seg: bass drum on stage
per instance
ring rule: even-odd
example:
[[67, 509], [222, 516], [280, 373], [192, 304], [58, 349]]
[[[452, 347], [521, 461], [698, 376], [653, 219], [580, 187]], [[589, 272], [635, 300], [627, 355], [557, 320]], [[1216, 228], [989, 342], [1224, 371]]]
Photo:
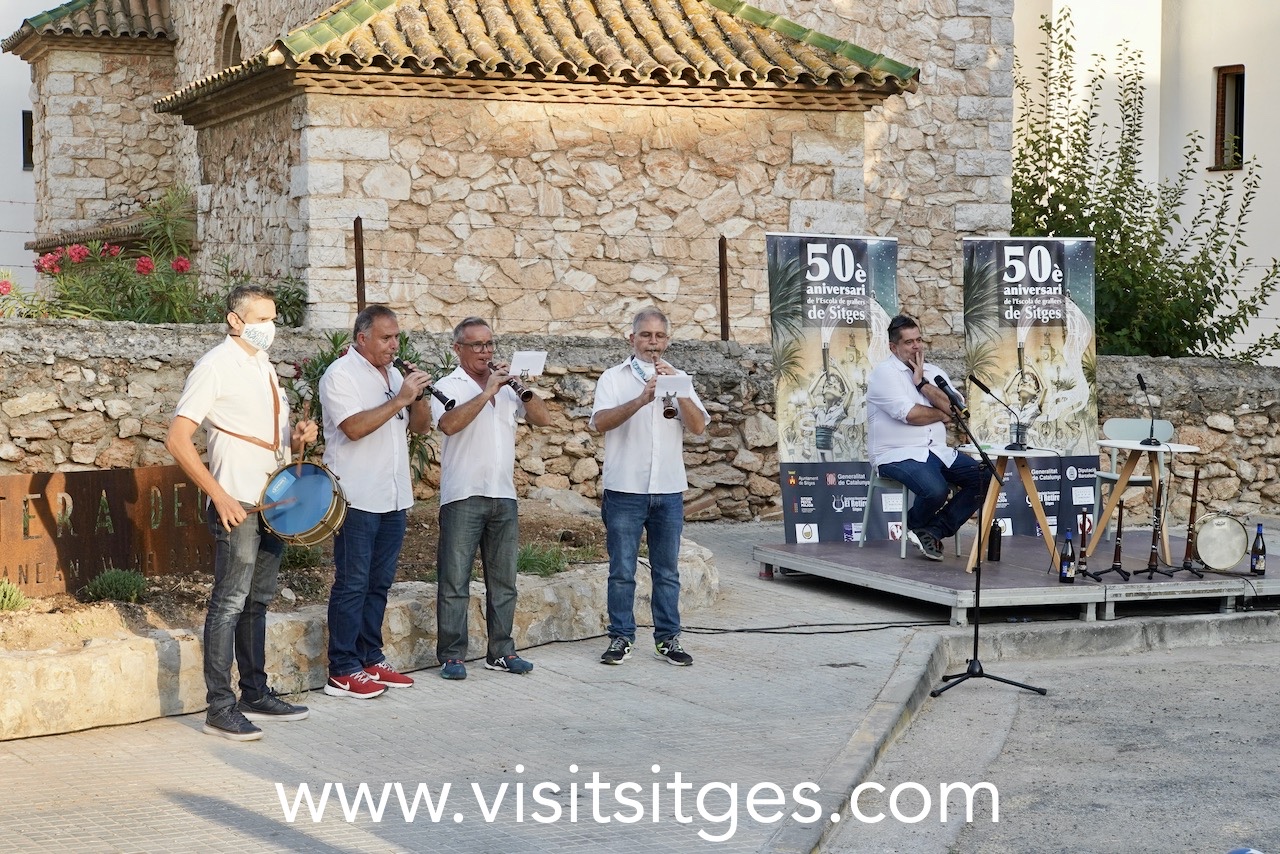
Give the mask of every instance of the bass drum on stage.
[[1233, 569], [1248, 553], [1249, 546], [1248, 533], [1243, 523], [1233, 517], [1223, 514], [1212, 514], [1200, 518], [1195, 525], [1195, 548], [1197, 557], [1205, 567], [1211, 570], [1223, 571]]
[[299, 546], [315, 545], [334, 535], [345, 520], [348, 504], [335, 476], [323, 464], [303, 462], [284, 465], [272, 475], [264, 490], [260, 504], [264, 508], [261, 513], [265, 527], [286, 543]]

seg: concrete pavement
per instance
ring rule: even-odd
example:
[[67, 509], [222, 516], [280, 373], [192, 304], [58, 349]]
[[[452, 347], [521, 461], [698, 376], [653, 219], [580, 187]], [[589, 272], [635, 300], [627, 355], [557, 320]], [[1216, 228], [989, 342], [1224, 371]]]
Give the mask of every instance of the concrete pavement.
[[[538, 666], [529, 678], [489, 672], [475, 661], [465, 682], [441, 681], [436, 670], [419, 671], [417, 686], [366, 702], [307, 694], [312, 713], [306, 722], [266, 724], [266, 738], [241, 745], [201, 734], [202, 714], [0, 744], [0, 851], [303, 851], [612, 852], [1194, 850], [1225, 851], [1239, 843], [1280, 852], [1276, 796], [1275, 654], [1280, 643], [1275, 612], [1129, 620], [1107, 625], [1071, 621], [989, 626], [981, 657], [989, 672], [1050, 688], [1045, 698], [988, 680], [972, 680], [933, 700], [926, 695], [941, 673], [962, 669], [971, 631], [945, 626], [946, 612], [809, 578], [758, 580], [750, 549], [782, 538], [779, 524], [688, 525], [687, 535], [715, 552], [724, 594], [714, 607], [684, 615], [693, 668], [675, 668], [653, 658], [647, 642], [620, 668], [598, 664], [603, 638], [521, 651]], [[989, 779], [999, 786], [1000, 823], [992, 824], [980, 805], [974, 821], [859, 822], [848, 811], [848, 793], [856, 783], [936, 785]], [[362, 783], [384, 810], [352, 802]], [[1213, 834], [1192, 834], [1196, 819], [1214, 815]], [[1186, 834], [1161, 834], [1181, 819]], [[297, 794], [305, 782], [316, 808]]]

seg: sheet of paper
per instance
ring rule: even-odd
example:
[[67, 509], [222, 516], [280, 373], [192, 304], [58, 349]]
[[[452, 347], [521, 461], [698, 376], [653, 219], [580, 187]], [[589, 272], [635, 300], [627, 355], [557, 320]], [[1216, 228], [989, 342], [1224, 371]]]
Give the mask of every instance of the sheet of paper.
[[516, 351], [513, 355], [509, 371], [510, 375], [516, 377], [528, 376], [535, 377], [542, 375], [545, 366], [547, 351]]
[[693, 393], [692, 376], [687, 375], [658, 375], [655, 393], [657, 397], [664, 397], [674, 392], [678, 398], [691, 398]]

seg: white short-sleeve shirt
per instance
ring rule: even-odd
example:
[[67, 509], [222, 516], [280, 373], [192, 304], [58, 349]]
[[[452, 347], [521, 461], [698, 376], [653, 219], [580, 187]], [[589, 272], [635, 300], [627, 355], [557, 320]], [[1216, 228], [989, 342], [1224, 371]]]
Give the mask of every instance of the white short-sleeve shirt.
[[382, 405], [399, 392], [404, 379], [397, 370], [388, 370], [386, 378], [353, 347], [328, 367], [318, 386], [323, 412], [325, 443], [324, 463], [339, 479], [340, 485], [350, 506], [369, 513], [383, 513], [406, 509], [412, 506], [413, 499], [407, 440], [408, 412], [403, 409], [371, 433], [357, 440], [350, 440], [339, 426], [347, 418]]
[[[475, 496], [515, 499], [514, 468], [516, 419], [523, 416], [524, 406], [519, 397], [509, 386], [504, 385], [468, 426], [452, 435], [442, 435], [440, 505]], [[481, 394], [484, 390], [459, 366], [452, 373], [436, 382], [436, 389], [461, 405]], [[432, 395], [431, 404], [436, 425], [445, 414], [443, 404]]]
[[[915, 386], [913, 369], [895, 356], [890, 356], [878, 364], [869, 375], [867, 395], [869, 451], [874, 466], [911, 459], [923, 463], [931, 452], [949, 467], [954, 461], [958, 453], [947, 445], [946, 425], [940, 422], [920, 426], [907, 424], [906, 418], [914, 405], [933, 406]], [[949, 375], [938, 366], [925, 362], [924, 375], [931, 383], [933, 378], [941, 374], [954, 389]]]
[[[663, 402], [656, 397], [623, 423], [605, 433], [605, 457], [602, 481], [605, 490], [638, 494], [666, 494], [683, 492], [688, 486], [683, 458], [684, 424], [681, 416], [669, 419], [662, 415]], [[639, 396], [646, 383], [628, 361], [606, 370], [597, 383], [590, 427], [595, 430], [595, 413], [616, 407]], [[695, 390], [692, 399], [706, 419], [707, 413]]]
[[[290, 460], [290, 444], [287, 401], [277, 379], [275, 370], [265, 350], [250, 355], [229, 336], [223, 342], [206, 353], [196, 364], [188, 377], [174, 413], [207, 428], [208, 465], [213, 478], [236, 500], [249, 504], [259, 504], [265, 486], [274, 472]], [[224, 430], [255, 438], [269, 444], [276, 438], [281, 442], [276, 452], [228, 434]], [[274, 395], [278, 402], [278, 415], [272, 399]]]

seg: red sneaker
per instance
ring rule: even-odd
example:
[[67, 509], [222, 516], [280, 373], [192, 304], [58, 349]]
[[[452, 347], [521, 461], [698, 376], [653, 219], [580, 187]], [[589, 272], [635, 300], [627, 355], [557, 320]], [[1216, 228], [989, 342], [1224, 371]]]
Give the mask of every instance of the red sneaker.
[[390, 688], [410, 687], [415, 683], [412, 678], [400, 673], [384, 661], [383, 662], [365, 667], [364, 672], [376, 682], [381, 685]]
[[387, 689], [372, 678], [369, 674], [362, 670], [345, 676], [330, 677], [324, 687], [324, 693], [331, 696], [340, 697], [348, 697], [356, 699], [371, 699], [384, 693]]

